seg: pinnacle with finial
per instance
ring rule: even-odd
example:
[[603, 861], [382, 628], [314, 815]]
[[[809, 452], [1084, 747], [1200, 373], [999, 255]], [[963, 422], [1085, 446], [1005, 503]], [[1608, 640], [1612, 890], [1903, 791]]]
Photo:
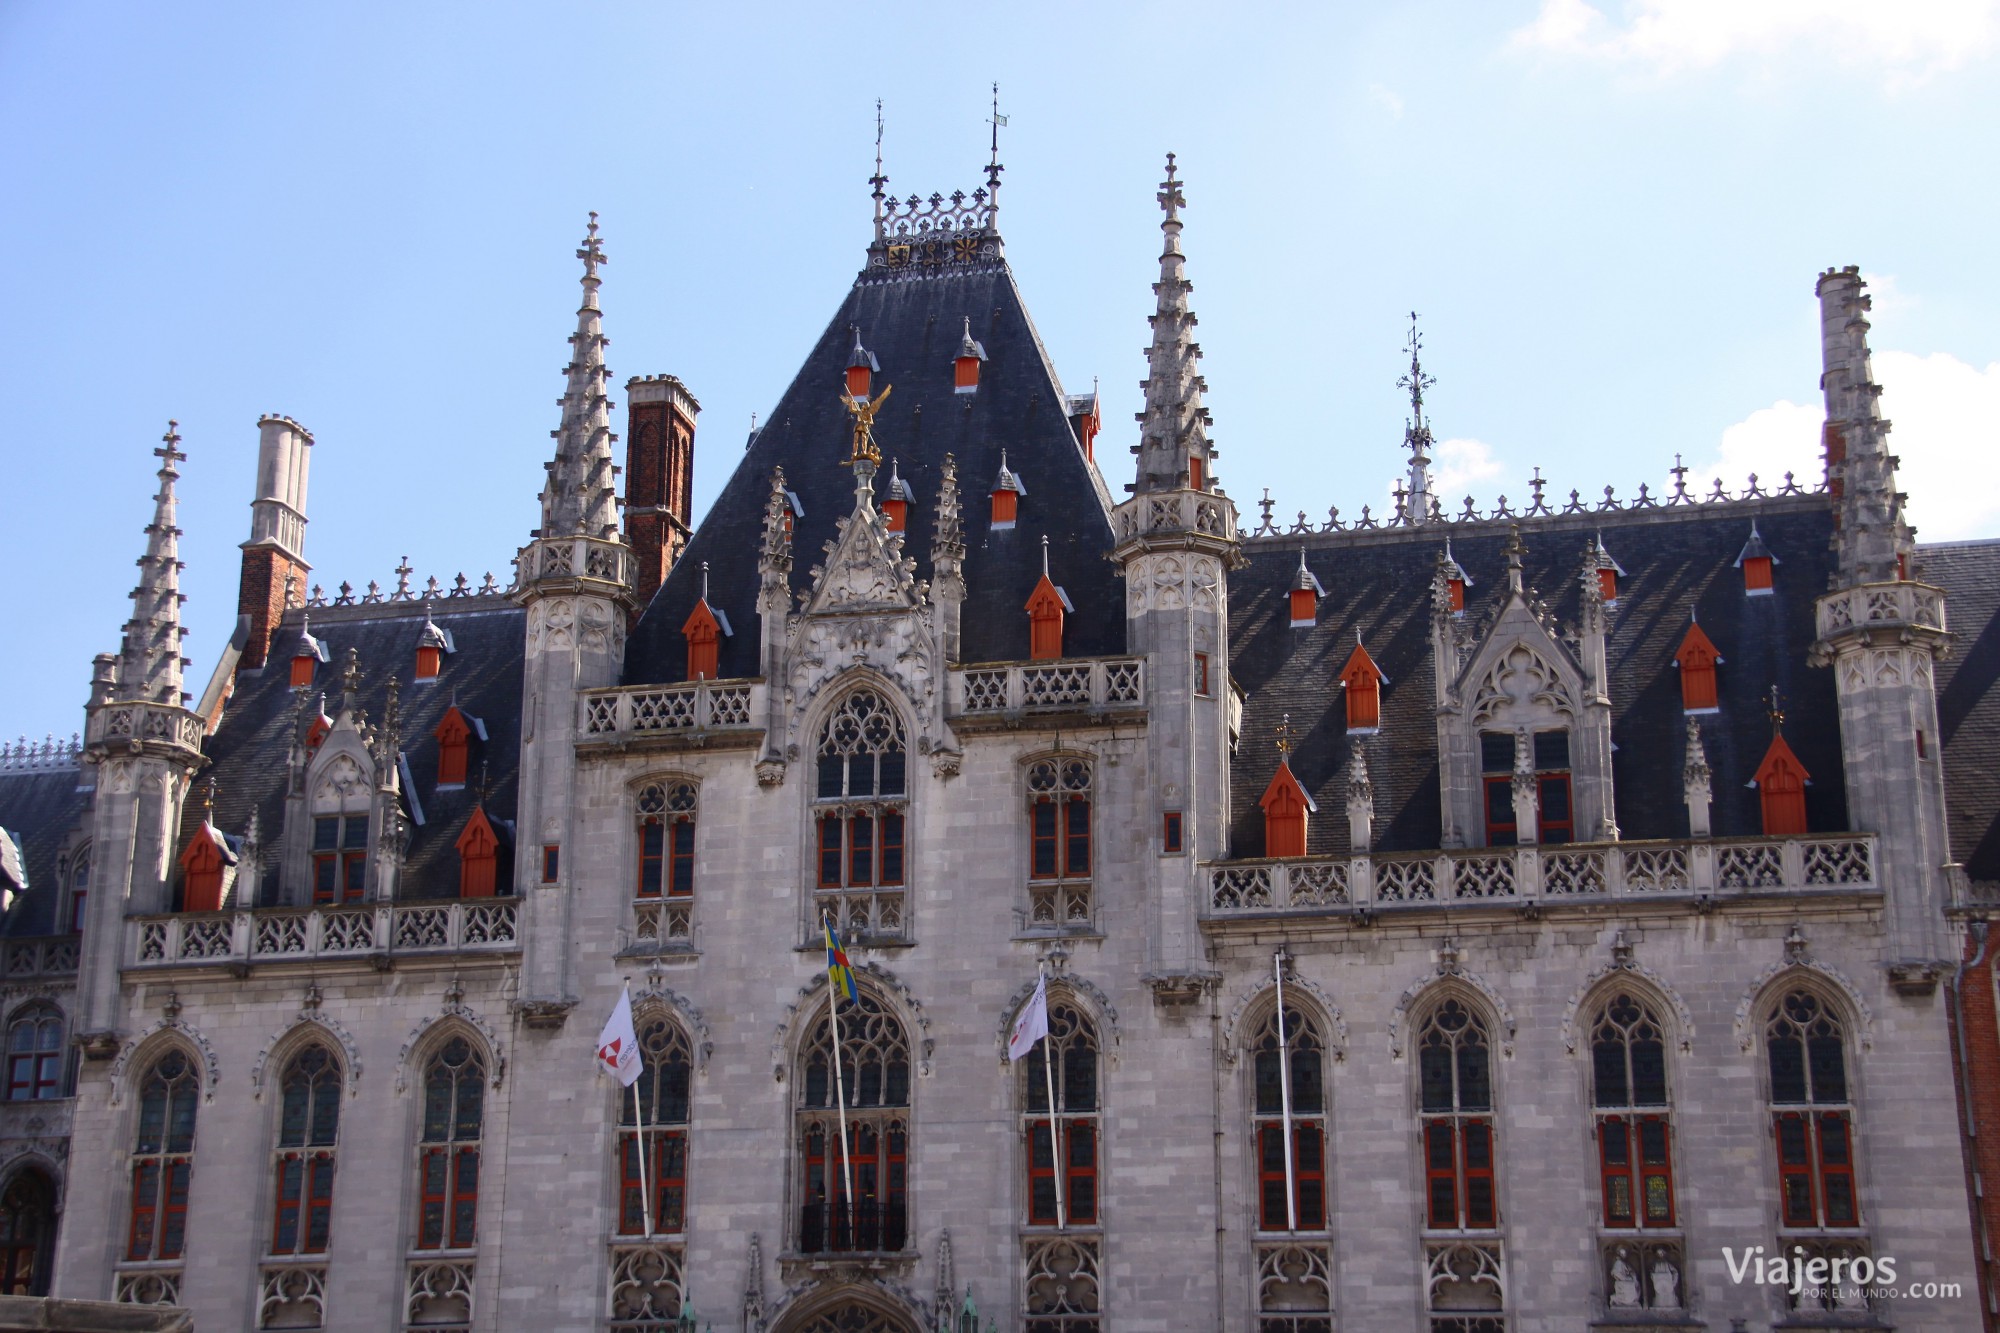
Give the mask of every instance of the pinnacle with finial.
[[585, 269], [584, 282], [588, 284], [597, 280], [597, 266], [608, 262], [603, 252], [599, 236], [597, 211], [589, 211], [586, 236], [575, 256], [584, 261]]
[[142, 574], [130, 597], [134, 604], [133, 616], [124, 627], [115, 697], [177, 705], [181, 702], [182, 667], [180, 606], [178, 541], [176, 481], [180, 475], [176, 464], [188, 457], [179, 450], [178, 422], [170, 419], [160, 447], [152, 452], [161, 460], [152, 522], [146, 527], [146, 551], [138, 562]]
[[1294, 733], [1289, 718], [1289, 711], [1281, 715], [1281, 723], [1274, 729], [1276, 748], [1282, 760], [1292, 750]]
[[1782, 699], [1779, 687], [1775, 682], [1769, 689], [1769, 702], [1767, 712], [1771, 723], [1774, 736], [1780, 735], [1786, 718], [1782, 705]]
[[1186, 207], [1187, 201], [1180, 182], [1176, 175], [1176, 155], [1170, 152], [1166, 156], [1166, 178], [1160, 185], [1157, 199], [1163, 210], [1167, 222], [1178, 222], [1178, 209]]

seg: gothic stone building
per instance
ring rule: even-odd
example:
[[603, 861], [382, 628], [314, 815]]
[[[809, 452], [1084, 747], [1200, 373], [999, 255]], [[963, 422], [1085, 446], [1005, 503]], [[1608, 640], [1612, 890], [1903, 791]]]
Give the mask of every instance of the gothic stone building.
[[[185, 457], [170, 430], [122, 650], [96, 660], [80, 746], [24, 746], [0, 759], [7, 876], [0, 1225], [7, 1289], [187, 1306], [199, 1328], [1125, 1332], [1978, 1329], [1988, 1298], [1965, 1161], [2000, 1109], [1953, 1096], [1959, 1047], [2000, 1091], [1989, 969], [1978, 884], [1998, 880], [1991, 690], [2000, 547], [1914, 545], [1868, 366], [1868, 300], [1853, 268], [1822, 274], [1826, 477], [1563, 500], [1459, 513], [1434, 492], [1415, 334], [1408, 476], [1389, 519], [1245, 517], [1218, 483], [1170, 164], [1136, 464], [1104, 458], [1096, 396], [1067, 393], [1035, 332], [996, 231], [997, 169], [974, 195], [877, 201], [866, 266], [706, 516], [688, 521], [696, 399], [669, 375], [628, 382], [621, 498], [593, 222], [554, 455], [511, 581], [321, 593], [305, 557], [307, 468], [313, 436], [283, 416], [262, 420], [237, 629], [204, 693], [183, 688], [175, 481]], [[632, 1095], [596, 1073], [596, 1030], [629, 983], [646, 1068]], [[845, 936], [859, 991], [831, 1019], [821, 920]], [[1049, 1040], [1016, 1064], [1007, 1037], [1046, 970]], [[1840, 1278], [1794, 1292], [1743, 1258], [1841, 1261]]]

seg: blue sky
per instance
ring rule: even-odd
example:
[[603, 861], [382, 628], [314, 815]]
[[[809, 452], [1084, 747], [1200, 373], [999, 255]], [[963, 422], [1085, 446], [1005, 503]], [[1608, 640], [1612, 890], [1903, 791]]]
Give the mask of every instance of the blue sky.
[[616, 374], [677, 373], [702, 401], [696, 493], [704, 506], [734, 466], [752, 413], [769, 409], [838, 304], [868, 241], [874, 102], [884, 99], [893, 191], [971, 189], [985, 160], [989, 83], [1002, 84], [1003, 235], [1038, 326], [1072, 392], [1102, 380], [1113, 486], [1139, 403], [1163, 153], [1178, 152], [1189, 198], [1186, 236], [1224, 483], [1248, 513], [1268, 485], [1281, 515], [1383, 507], [1402, 458], [1401, 350], [1409, 310], [1421, 311], [1447, 487], [1489, 506], [1539, 466], [1557, 493], [1662, 486], [1677, 451], [1703, 476], [1811, 468], [1818, 411], [1814, 276], [1827, 265], [1859, 263], [1877, 285], [1874, 347], [1922, 537], [2000, 536], [1992, 458], [2000, 445], [2000, 269], [1994, 262], [1997, 0], [1557, 0], [1385, 6], [1053, 5], [969, 10], [637, 5], [158, 6], [10, 1], [0, 12], [0, 440], [6, 464], [0, 736], [77, 729], [92, 653], [115, 648], [150, 508], [154, 448], [169, 416], [181, 420], [190, 689], [199, 691], [232, 624], [260, 413], [291, 414], [315, 431], [308, 548], [318, 582], [390, 580], [402, 554], [424, 575], [499, 575], [532, 524], [577, 295], [574, 250], [588, 209], [604, 215], [606, 324]]

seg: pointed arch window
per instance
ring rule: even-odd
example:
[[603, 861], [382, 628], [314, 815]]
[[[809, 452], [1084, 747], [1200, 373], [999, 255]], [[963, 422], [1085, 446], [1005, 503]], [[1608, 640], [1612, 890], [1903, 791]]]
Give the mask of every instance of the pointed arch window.
[[1491, 1230], [1497, 1228], [1496, 1159], [1490, 1041], [1486, 1019], [1455, 995], [1438, 1003], [1423, 1023], [1418, 1041], [1420, 1135], [1426, 1182], [1426, 1227], [1435, 1230]]
[[619, 1235], [677, 1235], [685, 1226], [688, 1140], [692, 1069], [690, 1043], [681, 1027], [658, 1017], [643, 1024], [637, 1033], [644, 1063], [637, 1085], [637, 1108], [632, 1093], [621, 1095], [617, 1154], [620, 1182]]
[[91, 849], [86, 843], [72, 854], [67, 884], [68, 890], [67, 927], [70, 933], [82, 934], [90, 884], [90, 871]]
[[186, 1220], [193, 1160], [199, 1080], [195, 1064], [183, 1050], [173, 1049], [163, 1054], [148, 1068], [139, 1083], [138, 1127], [132, 1162], [132, 1189], [124, 1259], [129, 1262], [180, 1260], [186, 1240]]
[[48, 1179], [37, 1170], [28, 1169], [18, 1172], [0, 1200], [0, 1295], [38, 1296], [47, 1294], [54, 1227], [54, 1191]]
[[227, 868], [237, 861], [236, 855], [212, 822], [204, 822], [190, 838], [179, 859], [179, 866], [183, 873], [182, 909], [191, 912], [219, 911], [223, 904]]
[[1633, 994], [1622, 991], [1608, 998], [1595, 1012], [1591, 1029], [1592, 1076], [1604, 1224], [1611, 1228], [1668, 1228], [1677, 1224], [1667, 1090], [1664, 1028], [1652, 1006]]
[[463, 898], [482, 898], [494, 896], [498, 892], [500, 836], [481, 805], [475, 806], [455, 844], [460, 860], [459, 894]]
[[[899, 1252], [906, 1247], [911, 1073], [908, 1035], [898, 1017], [865, 988], [852, 1003], [839, 998], [839, 1075], [835, 1074], [833, 1016], [823, 1009], [809, 1029], [798, 1056], [796, 1125], [801, 1208], [797, 1247], [802, 1253]], [[839, 1126], [843, 1095], [848, 1146], [843, 1156]]]
[[1372, 734], [1380, 730], [1380, 688], [1386, 678], [1358, 639], [1340, 676], [1344, 688], [1346, 724], [1349, 734]]
[[639, 898], [692, 898], [694, 886], [694, 853], [698, 792], [692, 782], [677, 781], [647, 783], [637, 795], [638, 871], [636, 894]]
[[486, 1069], [480, 1054], [463, 1036], [452, 1036], [431, 1055], [425, 1064], [423, 1114], [418, 1151], [419, 1206], [415, 1250], [469, 1249], [475, 1246]]
[[[1070, 1004], [1052, 1000], [1048, 1007], [1049, 1038], [1036, 1044], [1021, 1063], [1024, 1116], [1023, 1132], [1027, 1177], [1027, 1225], [1052, 1227], [1058, 1224], [1057, 1194], [1062, 1191], [1063, 1220], [1069, 1227], [1098, 1225], [1099, 1173], [1099, 1045], [1095, 1027], [1086, 1016]], [[1052, 1079], [1056, 1106], [1052, 1139], [1049, 1094]]]
[[1769, 1014], [1764, 1030], [1783, 1222], [1786, 1227], [1842, 1229], [1860, 1226], [1855, 1173], [1855, 1142], [1847, 1063], [1847, 1035], [1841, 1019], [1815, 990], [1795, 989], [1785, 993]]
[[1088, 761], [1070, 756], [1036, 760], [1028, 769], [1030, 864], [1030, 919], [1033, 926], [1045, 928], [1088, 926], [1092, 920], [1093, 796], [1093, 771]]
[[437, 785], [441, 788], [462, 785], [466, 782], [469, 762], [470, 741], [476, 736], [484, 740], [483, 723], [469, 717], [454, 704], [448, 708], [432, 735], [438, 743]]
[[287, 1062], [280, 1083], [281, 1094], [274, 1164], [275, 1204], [270, 1254], [274, 1256], [325, 1254], [329, 1244], [337, 1141], [341, 1106], [343, 1072], [340, 1063], [324, 1045], [316, 1042], [304, 1047]]
[[878, 936], [901, 937], [905, 932], [907, 772], [904, 728], [898, 714], [873, 690], [859, 690], [847, 696], [822, 725], [817, 750], [817, 782], [815, 796], [817, 909], [829, 913], [852, 940]]
[[9, 1020], [7, 1032], [7, 1074], [6, 1099], [10, 1101], [45, 1100], [63, 1096], [64, 1022], [61, 1012], [51, 1003], [37, 1001], [21, 1007]]
[[1723, 660], [1716, 646], [1697, 623], [1691, 623], [1674, 659], [1679, 672], [1684, 712], [1700, 714], [1719, 712], [1716, 666]]
[[1063, 655], [1062, 640], [1066, 613], [1073, 609], [1065, 590], [1053, 584], [1045, 570], [1025, 605], [1030, 624], [1030, 658], [1036, 661], [1057, 660]]
[[[1323, 1231], [1327, 1226], [1324, 1043], [1317, 1021], [1289, 1003], [1284, 1009], [1282, 1042], [1278, 1009], [1274, 1006], [1250, 1036], [1254, 1077], [1254, 1129], [1257, 1159], [1258, 1230], [1272, 1232]], [[1288, 1209], [1287, 1130], [1285, 1119], [1287, 1075], [1289, 1079], [1290, 1193], [1293, 1205]]]

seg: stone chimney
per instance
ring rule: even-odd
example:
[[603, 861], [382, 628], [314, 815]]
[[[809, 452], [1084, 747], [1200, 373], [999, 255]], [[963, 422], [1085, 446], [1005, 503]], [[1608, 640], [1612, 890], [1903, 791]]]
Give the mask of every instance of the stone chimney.
[[302, 598], [310, 567], [302, 555], [312, 434], [292, 418], [268, 414], [259, 419], [259, 457], [251, 536], [244, 544], [239, 589], [239, 617], [248, 618], [248, 634], [238, 664], [238, 670], [260, 668], [266, 663], [270, 641], [286, 610], [288, 594]]
[[628, 423], [625, 473], [625, 533], [637, 559], [636, 597], [641, 610], [649, 603], [691, 535], [691, 505], [694, 435], [700, 406], [681, 381], [670, 375], [636, 377], [627, 382]]

